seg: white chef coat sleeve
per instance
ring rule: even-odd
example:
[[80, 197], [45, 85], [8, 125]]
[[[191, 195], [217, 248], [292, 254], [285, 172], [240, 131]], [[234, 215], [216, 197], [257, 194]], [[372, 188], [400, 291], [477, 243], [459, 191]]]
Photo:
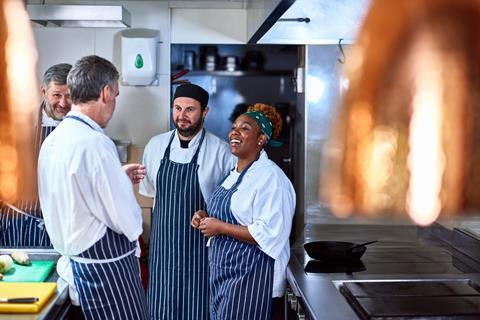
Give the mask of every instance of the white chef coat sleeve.
[[[144, 150], [142, 163], [146, 168], [147, 173], [140, 183], [139, 186], [139, 193], [144, 196], [154, 198], [156, 193], [155, 184], [155, 179], [157, 172], [158, 168], [155, 167], [152, 157], [152, 149], [154, 148], [152, 142], [149, 142], [146, 146]], [[158, 154], [155, 156], [159, 156]]]
[[292, 218], [295, 204], [295, 200], [290, 190], [284, 187], [275, 187], [270, 185], [268, 189], [264, 189], [253, 204], [254, 218], [253, 223], [247, 226], [248, 230], [259, 246], [261, 250], [274, 259], [277, 259], [285, 245], [288, 242], [292, 223]]
[[142, 231], [142, 220], [141, 209], [136, 200], [133, 190], [133, 185], [116, 157], [116, 160], [113, 155], [107, 154], [106, 159], [103, 159], [94, 172], [93, 177], [93, 183], [96, 191], [95, 195], [99, 198], [94, 200], [99, 207], [92, 213], [110, 228], [116, 232], [123, 234], [131, 241], [137, 240]]

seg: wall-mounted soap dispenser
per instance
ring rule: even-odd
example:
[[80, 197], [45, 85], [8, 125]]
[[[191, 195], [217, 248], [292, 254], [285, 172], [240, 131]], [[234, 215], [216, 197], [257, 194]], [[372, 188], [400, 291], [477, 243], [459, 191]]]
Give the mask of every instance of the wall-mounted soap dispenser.
[[151, 86], [158, 85], [157, 68], [157, 49], [159, 41], [159, 30], [136, 28], [122, 31], [121, 34], [121, 69], [122, 79], [121, 83], [124, 85], [139, 86]]

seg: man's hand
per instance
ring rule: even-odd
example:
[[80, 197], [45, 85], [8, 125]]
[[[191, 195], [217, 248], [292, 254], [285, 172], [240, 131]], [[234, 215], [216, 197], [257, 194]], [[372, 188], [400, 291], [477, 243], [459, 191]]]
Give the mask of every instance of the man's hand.
[[124, 169], [127, 175], [130, 179], [133, 184], [137, 184], [144, 178], [146, 174], [146, 170], [144, 165], [137, 163], [133, 163], [131, 164], [127, 164], [123, 166]]
[[200, 223], [204, 218], [208, 217], [208, 214], [203, 210], [199, 210], [194, 213], [194, 214], [191, 221], [191, 226], [195, 228], [198, 228], [200, 224]]

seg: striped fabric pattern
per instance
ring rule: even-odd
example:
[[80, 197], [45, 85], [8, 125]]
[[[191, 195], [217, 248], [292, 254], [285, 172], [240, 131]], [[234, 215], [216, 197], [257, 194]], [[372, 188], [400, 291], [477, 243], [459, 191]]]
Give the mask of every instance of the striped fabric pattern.
[[127, 253], [133, 250], [136, 246], [136, 242], [131, 242], [123, 235], [119, 234], [108, 228], [105, 234], [100, 241], [83, 252], [78, 255], [79, 257], [91, 259], [95, 260], [110, 259], [118, 257]]
[[[43, 220], [38, 197], [35, 201], [23, 201], [13, 204], [19, 209], [29, 214], [29, 216], [19, 213], [5, 205], [0, 206], [0, 247], [42, 247], [51, 248], [52, 246], [48, 235], [43, 224]], [[35, 140], [37, 142], [35, 147], [38, 151], [45, 138], [57, 127], [51, 126], [41, 127], [41, 129]]]
[[[260, 320], [271, 319], [271, 307], [273, 282], [274, 260], [259, 249], [258, 246], [237, 240], [231, 237], [222, 235], [214, 237], [211, 242], [209, 250], [210, 281], [211, 293], [211, 304], [210, 315], [212, 320], [242, 319], [249, 320]], [[228, 190], [220, 186], [215, 191], [210, 199], [208, 210], [209, 215], [231, 224], [238, 224], [230, 209], [232, 195], [240, 184], [248, 167], [243, 171], [234, 185]]]
[[198, 180], [198, 169], [197, 158], [205, 135], [204, 131], [195, 154], [190, 163], [183, 164], [174, 162], [169, 159], [170, 153], [170, 148], [175, 132], [171, 138], [160, 165], [157, 175], [157, 190], [152, 218], [152, 226], [150, 239], [149, 278], [147, 301], [149, 307], [151, 319], [166, 319], [170, 320], [181, 319], [208, 319], [209, 294], [208, 283], [208, 258], [205, 237], [197, 230], [190, 226], [191, 217], [196, 210], [205, 209], [205, 204]]
[[[86, 319], [123, 319], [127, 320], [136, 319], [148, 319], [145, 293], [141, 284], [139, 262], [133, 253], [124, 258], [113, 262], [103, 263], [81, 263], [71, 260], [75, 284], [79, 293], [81, 307]], [[118, 234], [107, 228], [106, 234], [94, 245], [79, 255], [80, 257], [94, 259], [110, 259], [126, 253], [135, 248], [135, 242], [131, 242], [124, 236]]]

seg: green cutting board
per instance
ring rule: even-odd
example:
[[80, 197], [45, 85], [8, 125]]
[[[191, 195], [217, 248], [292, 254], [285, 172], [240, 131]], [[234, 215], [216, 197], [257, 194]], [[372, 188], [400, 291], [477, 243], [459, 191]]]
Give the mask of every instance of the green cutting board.
[[25, 266], [14, 263], [12, 269], [8, 273], [4, 274], [3, 281], [8, 282], [44, 282], [51, 272], [55, 264], [55, 261], [32, 261], [32, 264], [29, 266]]

